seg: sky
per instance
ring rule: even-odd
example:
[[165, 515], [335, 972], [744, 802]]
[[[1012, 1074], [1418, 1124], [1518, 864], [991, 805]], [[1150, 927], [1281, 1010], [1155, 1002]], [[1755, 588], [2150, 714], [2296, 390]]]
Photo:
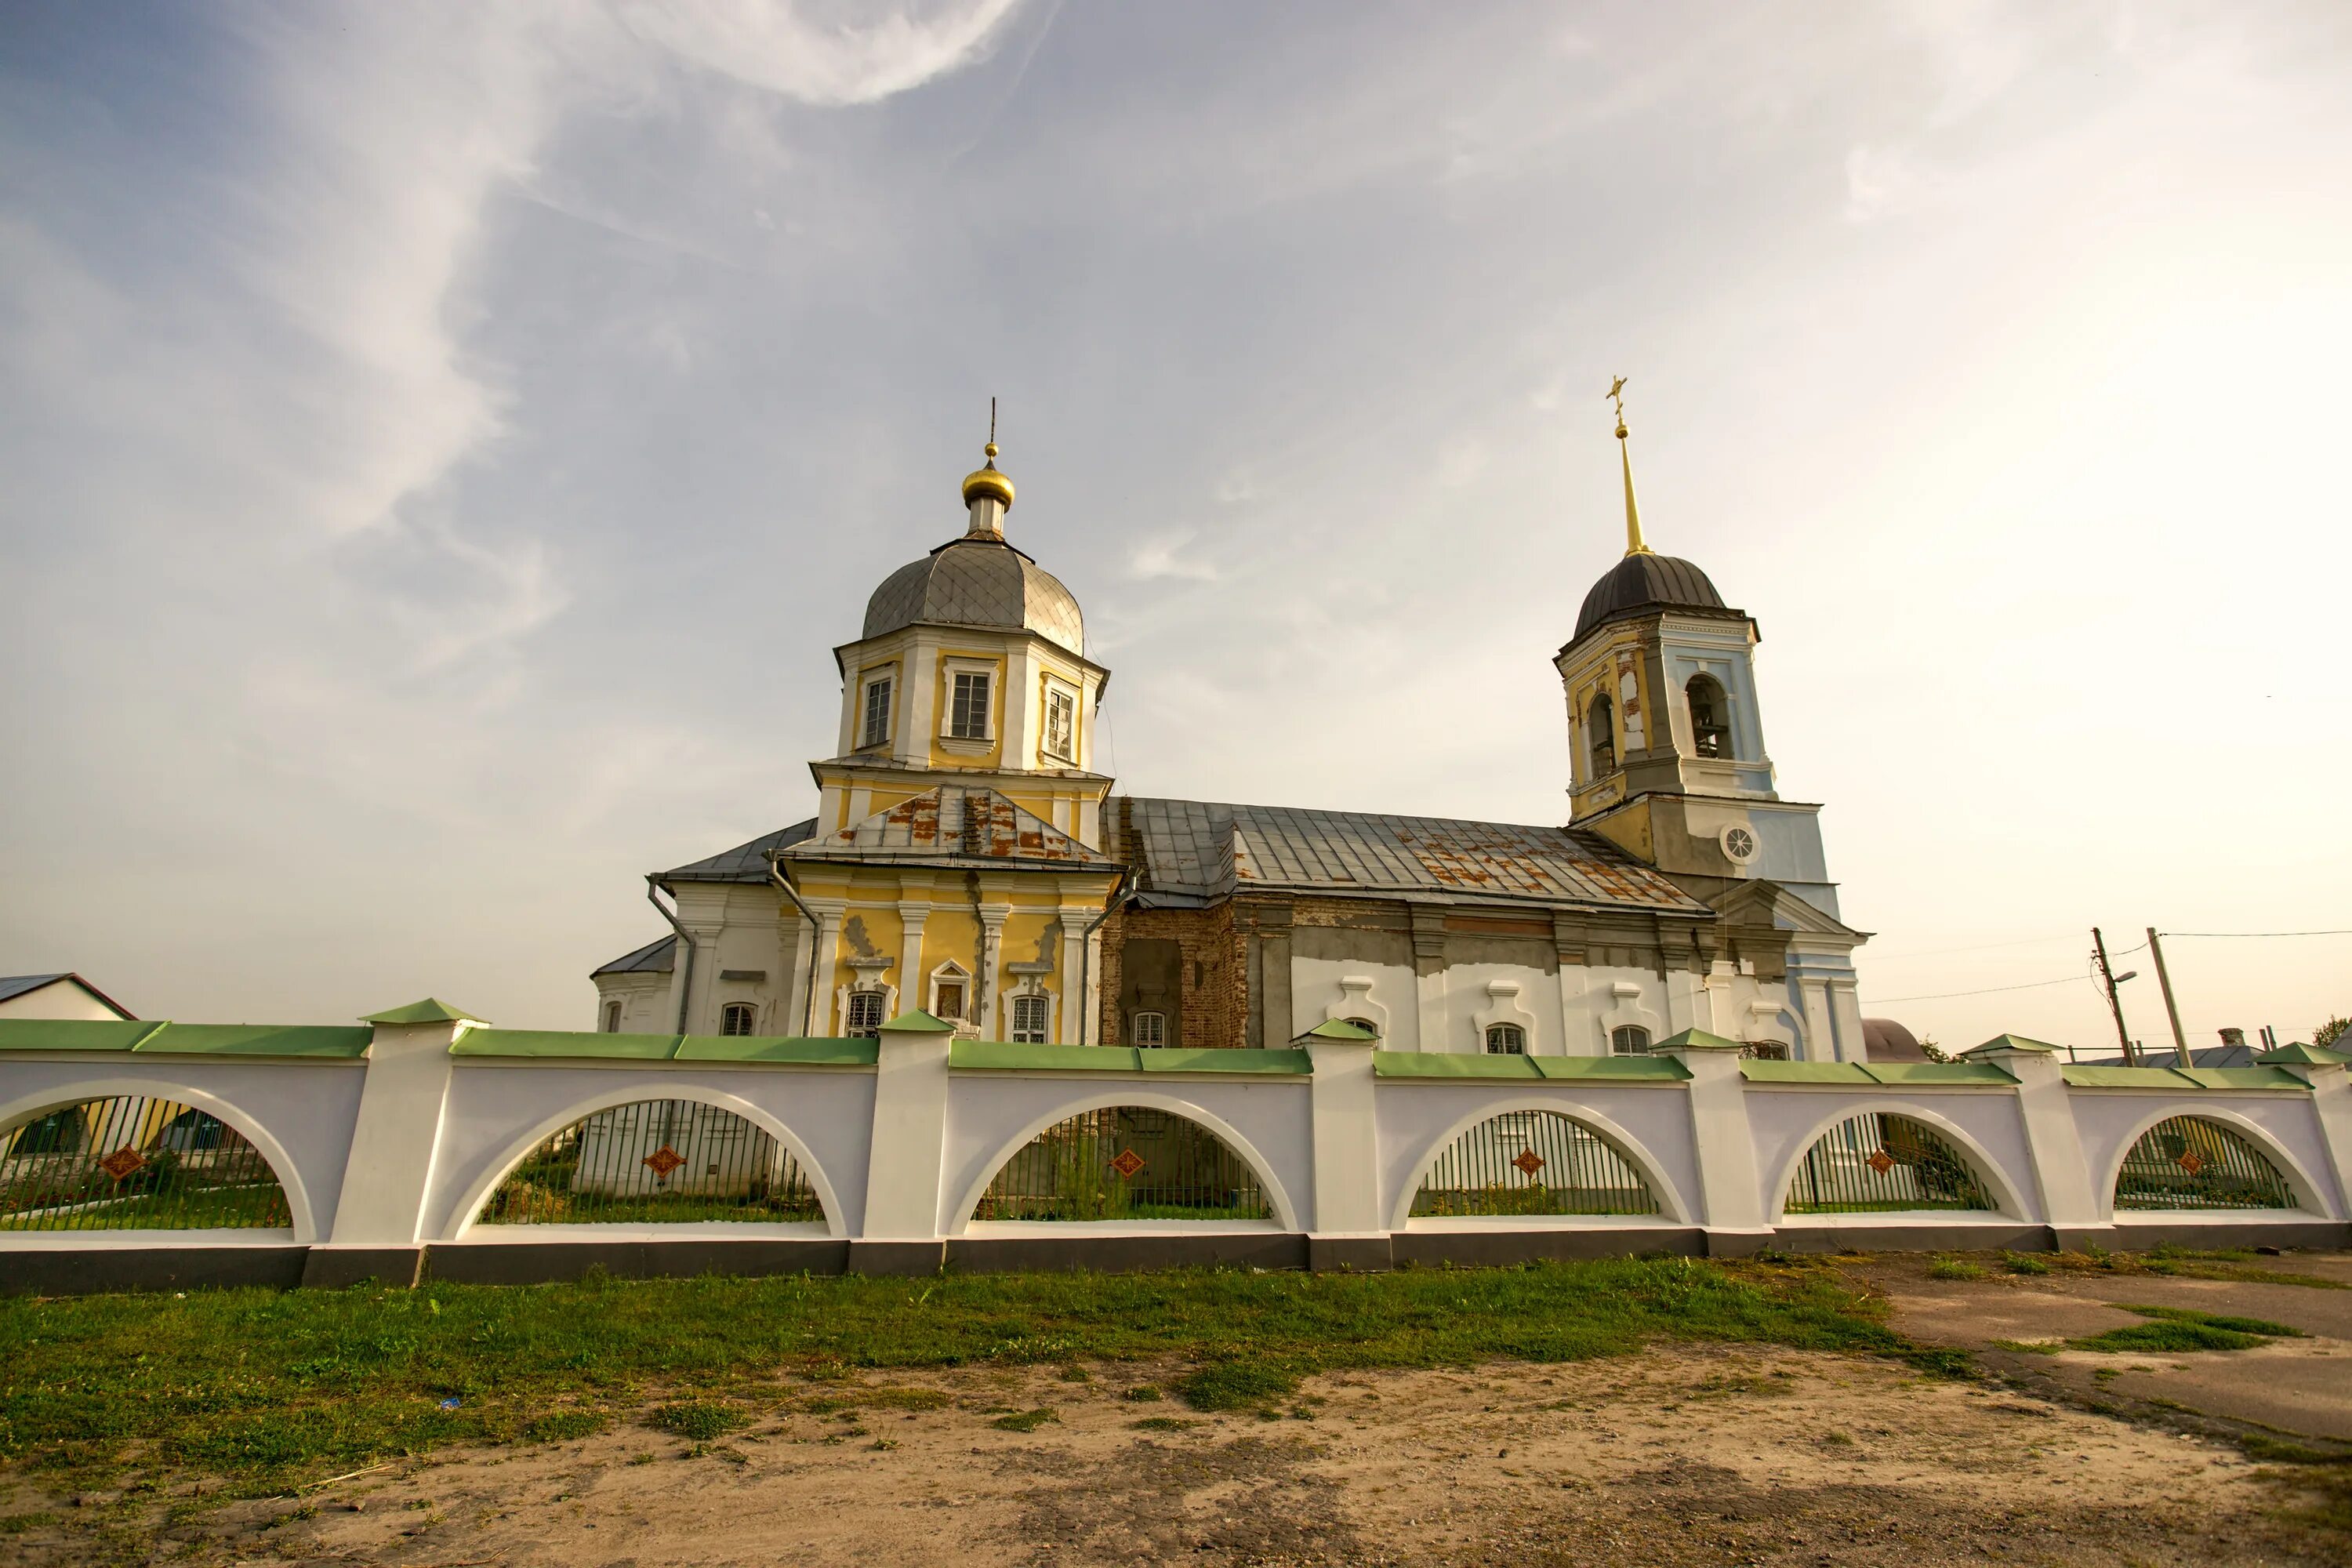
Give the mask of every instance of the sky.
[[[1783, 797], [1817, 803], [1871, 1012], [1957, 1048], [2002, 1032], [2115, 1048], [2086, 960], [2094, 924], [2126, 951], [2159, 927], [2189, 1037], [2352, 1015], [2352, 937], [2189, 936], [2352, 928], [2351, 466], [2352, 11], [2337, 4], [1396, 5], [732, 4], [89, 5], [19, 0], [0, 22], [0, 973], [77, 969], [142, 1016], [330, 1023], [432, 994], [510, 1026], [593, 1027], [592, 967], [663, 933], [642, 878], [808, 816], [840, 700], [833, 658], [886, 574], [962, 530], [958, 493], [998, 397], [1013, 539], [1074, 589], [1111, 684], [1105, 767], [1131, 793], [1533, 823], [1566, 821], [1569, 737], [1552, 658], [1623, 538], [1607, 384], [1621, 373], [1649, 542], [1695, 561], [1759, 624], [1760, 716]], [[2126, 1022], [2151, 1044], [2168, 1037], [2147, 953], [2125, 953]]]

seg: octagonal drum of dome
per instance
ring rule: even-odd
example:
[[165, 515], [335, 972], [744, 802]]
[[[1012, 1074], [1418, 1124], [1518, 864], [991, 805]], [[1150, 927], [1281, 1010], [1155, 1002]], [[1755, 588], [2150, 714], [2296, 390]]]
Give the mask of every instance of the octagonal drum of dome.
[[1060, 582], [1011, 545], [993, 540], [968, 538], [956, 540], [892, 574], [871, 595], [861, 638], [872, 638], [916, 623], [939, 623], [1031, 630], [1083, 658], [1083, 620], [1076, 599]]

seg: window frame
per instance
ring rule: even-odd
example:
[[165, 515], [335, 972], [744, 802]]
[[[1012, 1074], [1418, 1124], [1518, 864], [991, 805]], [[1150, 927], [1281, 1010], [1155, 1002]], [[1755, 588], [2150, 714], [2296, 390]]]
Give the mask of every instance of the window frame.
[[[1520, 1056], [1528, 1055], [1526, 1027], [1515, 1022], [1498, 1021], [1485, 1027], [1482, 1045], [1486, 1054]], [[1502, 1037], [1506, 1042], [1498, 1047], [1497, 1036]]]
[[[844, 1003], [843, 1026], [845, 1037], [869, 1038], [877, 1037], [880, 1026], [887, 1019], [887, 999], [886, 991], [873, 988], [857, 988], [848, 992]], [[861, 1024], [858, 1016], [869, 998], [874, 1016], [870, 1024]]]
[[[1163, 1048], [1166, 1044], [1167, 1014], [1162, 1010], [1146, 1009], [1130, 1013], [1129, 1022], [1129, 1044], [1139, 1048]], [[1150, 1028], [1145, 1027], [1145, 1020], [1150, 1020]], [[1144, 1037], [1148, 1033], [1153, 1037], [1148, 1039]]]
[[[1651, 1031], [1644, 1026], [1634, 1025], [1623, 1025], [1612, 1028], [1610, 1036], [1610, 1054], [1613, 1056], [1644, 1056], [1653, 1054], [1654, 1041]], [[1628, 1035], [1638, 1037], [1639, 1043], [1630, 1048], [1622, 1042]]]
[[[1042, 753], [1075, 766], [1078, 758], [1078, 719], [1080, 707], [1078, 693], [1066, 682], [1048, 674], [1045, 679], [1040, 732], [1040, 750]], [[1055, 720], [1057, 708], [1066, 710], [1066, 727], [1061, 747], [1055, 744]]]
[[[998, 741], [997, 708], [1002, 687], [1001, 670], [996, 661], [982, 658], [950, 656], [940, 660], [944, 689], [940, 713], [940, 740], [956, 746], [984, 748]], [[958, 730], [958, 693], [971, 680], [982, 682], [985, 693], [980, 704], [980, 733], [967, 733]]]
[[[1042, 993], [1024, 993], [1008, 999], [1008, 1034], [1012, 1041], [1017, 1043], [1050, 1043], [1053, 1021], [1052, 997]], [[1039, 1020], [1033, 1026], [1024, 1026], [1024, 1015], [1034, 1010]]]
[[625, 1009], [623, 1000], [617, 997], [605, 998], [600, 1008], [600, 1032], [609, 1034], [618, 1034]]
[[[750, 1037], [757, 1033], [758, 1011], [756, 1004], [739, 1001], [724, 1004], [720, 1009], [719, 1034], [722, 1037]], [[740, 1028], [732, 1026], [740, 1019], [742, 1025]]]
[[[888, 744], [895, 726], [896, 667], [890, 666], [862, 677], [861, 694], [856, 749], [863, 750]], [[876, 693], [878, 689], [882, 692], [879, 733], [876, 729]]]

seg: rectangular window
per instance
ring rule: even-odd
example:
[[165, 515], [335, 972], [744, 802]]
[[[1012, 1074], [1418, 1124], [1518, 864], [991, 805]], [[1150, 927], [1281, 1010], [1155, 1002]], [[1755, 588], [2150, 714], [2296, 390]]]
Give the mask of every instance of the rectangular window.
[[886, 677], [870, 681], [866, 687], [861, 746], [875, 746], [886, 742], [889, 737], [891, 700], [894, 681]]
[[1012, 998], [1013, 1040], [1021, 1043], [1046, 1043], [1049, 1022], [1049, 998], [1038, 995], [1026, 995]]
[[622, 1003], [618, 1000], [611, 1000], [604, 1005], [603, 1016], [602, 1032], [619, 1033], [623, 1008]]
[[858, 991], [848, 994], [844, 1033], [852, 1037], [875, 1037], [883, 1023], [886, 997], [882, 992]]
[[983, 672], [961, 671], [954, 674], [950, 708], [949, 735], [955, 738], [982, 740], [989, 738], [990, 689], [991, 676]]
[[1048, 753], [1066, 761], [1075, 761], [1075, 700], [1068, 692], [1049, 688], [1046, 694], [1045, 724], [1045, 749]]
[[1165, 1015], [1155, 1010], [1135, 1013], [1130, 1019], [1130, 1044], [1139, 1047], [1160, 1047], [1165, 1045]]

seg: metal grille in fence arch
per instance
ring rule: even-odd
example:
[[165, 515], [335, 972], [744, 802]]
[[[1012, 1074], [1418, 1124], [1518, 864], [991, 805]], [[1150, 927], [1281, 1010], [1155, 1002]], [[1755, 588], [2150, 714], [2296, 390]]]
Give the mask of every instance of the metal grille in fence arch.
[[2140, 1210], [2294, 1208], [2296, 1203], [2281, 1171], [2243, 1135], [2218, 1122], [2191, 1115], [2160, 1121], [2136, 1142], [2121, 1163], [2114, 1199], [2116, 1209]]
[[1414, 1216], [1600, 1215], [1650, 1215], [1661, 1212], [1655, 1194], [1634, 1164], [1596, 1132], [1564, 1113], [1544, 1110], [1506, 1112], [1475, 1125], [1446, 1145], [1424, 1176], [1409, 1212]]
[[1928, 1210], [1993, 1211], [1996, 1205], [1970, 1163], [1953, 1143], [1921, 1121], [1889, 1112], [1865, 1112], [1841, 1121], [1813, 1143], [1794, 1173], [1783, 1212], [1790, 1214], [1868, 1213]]
[[161, 1097], [131, 1095], [89, 1100], [43, 1114], [0, 1132], [0, 1230], [284, 1229], [292, 1225], [289, 1203], [278, 1179], [260, 1152], [236, 1131], [205, 1111]]
[[1150, 1108], [1120, 1105], [1086, 1111], [1054, 1125], [1022, 1147], [1000, 1169], [974, 1207], [973, 1220], [1082, 1221], [1164, 1219], [1214, 1221], [1263, 1220], [1275, 1217], [1260, 1180], [1246, 1162], [1207, 1129], [1175, 1113]]
[[775, 1138], [746, 1119], [718, 1106], [687, 1099], [635, 1101], [594, 1112], [539, 1142], [495, 1188], [479, 1211], [478, 1224], [795, 1223], [823, 1220], [821, 1203], [800, 1163]]

